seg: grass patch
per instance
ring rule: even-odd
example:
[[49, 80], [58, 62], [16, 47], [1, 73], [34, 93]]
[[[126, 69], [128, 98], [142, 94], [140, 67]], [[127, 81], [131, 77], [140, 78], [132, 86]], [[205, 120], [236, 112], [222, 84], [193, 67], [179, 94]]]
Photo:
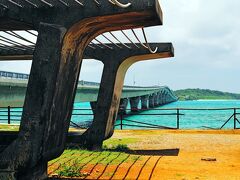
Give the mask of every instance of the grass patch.
[[19, 125], [0, 125], [0, 131], [19, 131]]
[[[83, 178], [89, 175], [88, 173], [82, 171], [82, 170], [85, 166], [92, 165], [100, 164], [103, 165], [118, 165], [124, 162], [125, 163], [132, 163], [136, 161], [136, 159], [139, 163], [143, 162], [144, 164], [144, 158], [142, 158], [138, 155], [131, 155], [124, 152], [106, 151], [91, 151], [79, 149], [69, 150], [70, 149], [66, 150], [65, 150], [63, 154], [58, 158], [49, 162], [49, 164], [56, 163], [56, 165], [60, 165], [60, 168], [56, 171], [53, 173], [58, 177], [76, 177]], [[125, 150], [127, 146], [120, 146], [121, 151], [123, 147], [124, 151]]]
[[126, 152], [130, 150], [130, 148], [125, 144], [119, 144], [115, 146], [111, 146], [109, 147], [105, 145], [103, 145], [103, 150], [108, 151], [124, 152]]
[[113, 138], [109, 139], [105, 141], [104, 141], [103, 145], [103, 149], [110, 150], [118, 150], [120, 151], [125, 150], [129, 150], [128, 145], [131, 144], [139, 142], [139, 139], [135, 138], [124, 138], [122, 139]]
[[82, 167], [80, 166], [79, 165], [77, 160], [75, 160], [72, 165], [63, 164], [60, 170], [57, 171], [57, 173], [59, 176], [68, 177], [86, 177], [86, 175], [82, 174], [80, 171]]

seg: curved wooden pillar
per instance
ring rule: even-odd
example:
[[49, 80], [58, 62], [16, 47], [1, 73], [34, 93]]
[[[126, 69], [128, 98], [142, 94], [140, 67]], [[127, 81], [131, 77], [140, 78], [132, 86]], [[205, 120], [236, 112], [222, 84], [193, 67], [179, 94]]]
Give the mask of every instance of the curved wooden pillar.
[[97, 106], [97, 102], [95, 100], [94, 102], [90, 102], [90, 104], [93, 114], [95, 114], [96, 106]]
[[57, 25], [41, 24], [39, 27], [39, 34], [35, 51], [33, 61], [23, 112], [19, 135], [17, 139], [0, 154], [0, 180], [6, 177], [9, 179], [29, 179], [30, 176], [33, 179], [41, 179], [46, 177], [47, 163], [50, 160], [59, 156], [64, 150], [66, 137], [70, 122], [74, 99], [76, 91], [83, 54], [85, 48], [93, 38], [102, 33], [108, 31], [123, 29], [134, 28], [144, 26], [146, 19], [150, 21], [157, 22], [153, 17], [144, 17], [144, 13], [136, 13], [131, 13], [112, 15], [94, 18], [88, 18], [77, 23], [69, 29], [66, 34], [66, 29]]
[[82, 144], [86, 147], [90, 149], [100, 149], [104, 140], [112, 136], [114, 129], [115, 119], [116, 121], [120, 101], [123, 85], [124, 79], [126, 72], [130, 66], [136, 62], [144, 60], [161, 58], [172, 57], [173, 55], [173, 48], [171, 43], [155, 43], [159, 49], [157, 53], [153, 54], [149, 53], [149, 51], [145, 49], [131, 49], [110, 51], [106, 51], [97, 52], [95, 49], [94, 52], [99, 57], [101, 57], [104, 67], [100, 87], [98, 97], [96, 110], [93, 122], [91, 126], [80, 138], [75, 140], [77, 144], [78, 143]]
[[[43, 154], [47, 151], [44, 150], [50, 145], [43, 141], [43, 138], [50, 138], [50, 135], [46, 128], [48, 127], [50, 122], [48, 120], [54, 111], [54, 107], [53, 106], [55, 90], [60, 87], [56, 84], [59, 67], [61, 63], [60, 58], [60, 54], [63, 40], [66, 30], [63, 28], [55, 25], [41, 24], [39, 29], [39, 33], [35, 51], [26, 95], [18, 140], [16, 140], [1, 153], [0, 162], [0, 169], [6, 170], [5, 174], [0, 171], [0, 179], [31, 179], [37, 177], [40, 179], [46, 178], [47, 174], [47, 160], [43, 158]], [[17, 171], [21, 168], [21, 172]], [[58, 124], [57, 126], [54, 128], [58, 128]]]

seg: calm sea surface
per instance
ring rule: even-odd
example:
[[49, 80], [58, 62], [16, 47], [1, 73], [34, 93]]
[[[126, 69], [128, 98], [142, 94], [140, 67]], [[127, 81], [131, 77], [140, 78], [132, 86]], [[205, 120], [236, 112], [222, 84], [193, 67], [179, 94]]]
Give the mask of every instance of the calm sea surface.
[[[151, 124], [169, 127], [176, 127], [177, 115], [158, 115], [161, 114], [176, 114], [177, 110], [165, 110], [163, 109], [182, 108], [201, 109], [201, 108], [205, 109], [220, 108], [240, 108], [240, 100], [216, 100], [212, 101], [206, 100], [201, 100], [197, 101], [180, 101], [176, 102], [156, 108], [156, 110], [148, 110], [137, 114], [140, 115], [133, 115], [124, 117], [123, 124], [127, 124], [131, 126], [123, 126], [123, 129], [143, 129], [146, 127], [136, 127], [132, 125], [138, 125], [145, 126], [145, 125], [133, 122], [131, 121], [136, 121], [138, 122]], [[180, 116], [180, 129], [198, 129], [219, 128], [229, 119], [232, 114], [233, 116], [233, 110], [180, 110], [180, 114], [185, 114]], [[75, 123], [79, 123], [88, 121], [93, 118], [90, 114], [85, 116], [73, 116], [72, 119]], [[90, 103], [76, 103], [74, 108], [86, 108], [86, 109], [90, 108]], [[228, 129], [233, 128], [233, 117], [226, 125], [223, 129]], [[74, 113], [92, 113], [91, 111], [87, 110], [82, 111], [74, 111]], [[119, 118], [115, 124], [120, 124]], [[237, 117], [240, 121], [240, 115], [237, 115]], [[240, 114], [240, 109], [236, 111]], [[240, 123], [236, 126], [240, 128]], [[117, 126], [116, 129], [120, 129]], [[130, 120], [130, 122], [126, 120]]]
[[[123, 129], [145, 129], [145, 127], [137, 127], [134, 125], [146, 126], [150, 125], [136, 123], [135, 121], [142, 123], [152, 124], [162, 126], [175, 128], [177, 126], [176, 121], [177, 121], [176, 110], [164, 110], [167, 109], [186, 108], [197, 109], [202, 108], [206, 109], [219, 108], [240, 108], [240, 100], [220, 100], [216, 101], [202, 100], [204, 101], [198, 100], [200, 101], [180, 101], [159, 107], [153, 110], [149, 110], [142, 112], [138, 113], [138, 115], [125, 116], [122, 124], [128, 124], [123, 126]], [[229, 110], [180, 110], [180, 127], [182, 129], [198, 129], [219, 128], [228, 120], [233, 113], [233, 109]], [[83, 127], [89, 125], [93, 118], [92, 111], [87, 109], [90, 109], [90, 103], [75, 103], [74, 106], [75, 109], [82, 109], [73, 111], [72, 121], [77, 124], [81, 124]], [[22, 108], [16, 109], [11, 109], [11, 123], [19, 124]], [[0, 109], [0, 123], [7, 123], [7, 115], [6, 109]], [[223, 129], [228, 129], [233, 128], [233, 117], [226, 125]], [[120, 124], [119, 118], [115, 124]], [[237, 127], [240, 128], [240, 125], [237, 121]], [[240, 114], [236, 117], [240, 120]], [[240, 109], [236, 112], [240, 113]], [[116, 129], [120, 129], [119, 125]], [[87, 110], [81, 110], [85, 108]], [[79, 113], [81, 115], [75, 115]], [[172, 113], [174, 115], [168, 115]]]

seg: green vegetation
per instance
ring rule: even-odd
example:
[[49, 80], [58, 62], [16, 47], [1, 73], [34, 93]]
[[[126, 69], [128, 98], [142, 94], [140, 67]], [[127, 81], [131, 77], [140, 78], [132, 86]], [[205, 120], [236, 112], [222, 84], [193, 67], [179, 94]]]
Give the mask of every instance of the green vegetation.
[[184, 89], [182, 90], [178, 90], [174, 91], [175, 95], [180, 98], [178, 99], [181, 100], [191, 100], [208, 99], [212, 100], [219, 99], [224, 99], [228, 100], [233, 99], [240, 99], [240, 94], [236, 94], [232, 93], [218, 91], [214, 90], [204, 89]]
[[59, 176], [68, 177], [84, 177], [87, 175], [83, 175], [80, 171], [82, 168], [82, 167], [78, 165], [78, 161], [76, 160], [75, 160], [72, 165], [63, 164], [60, 170], [57, 171], [57, 173]]
[[120, 144], [116, 146], [112, 146], [110, 149], [108, 146], [104, 145], [103, 148], [105, 150], [115, 151], [120, 152], [126, 152], [130, 150], [128, 146], [125, 144]]
[[139, 141], [137, 138], [125, 138], [121, 139], [115, 138], [111, 138], [109, 139], [105, 141], [104, 141], [103, 145], [104, 149], [110, 150], [114, 150], [119, 151], [128, 150], [129, 148], [128, 149], [127, 145], [135, 143]]
[[19, 130], [19, 126], [17, 125], [0, 125], [0, 131], [18, 131]]

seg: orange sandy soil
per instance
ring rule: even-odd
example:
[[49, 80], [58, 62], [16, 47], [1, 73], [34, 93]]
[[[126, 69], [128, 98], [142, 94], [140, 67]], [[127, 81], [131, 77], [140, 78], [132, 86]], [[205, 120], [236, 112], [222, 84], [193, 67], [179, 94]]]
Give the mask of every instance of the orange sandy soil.
[[[80, 166], [80, 171], [83, 176], [76, 179], [147, 179], [166, 180], [170, 179], [177, 180], [205, 179], [216, 180], [240, 180], [240, 130], [184, 130], [124, 130], [122, 131], [116, 131], [113, 137], [109, 141], [108, 145], [111, 145], [111, 141], [115, 143], [127, 142], [127, 139], [131, 139], [131, 142], [127, 144], [130, 149], [129, 153], [117, 152], [83, 152], [80, 150], [68, 150], [58, 159], [49, 162], [49, 177], [57, 176], [64, 164], [67, 165]], [[208, 161], [209, 157], [211, 160], [216, 159], [216, 161]]]

